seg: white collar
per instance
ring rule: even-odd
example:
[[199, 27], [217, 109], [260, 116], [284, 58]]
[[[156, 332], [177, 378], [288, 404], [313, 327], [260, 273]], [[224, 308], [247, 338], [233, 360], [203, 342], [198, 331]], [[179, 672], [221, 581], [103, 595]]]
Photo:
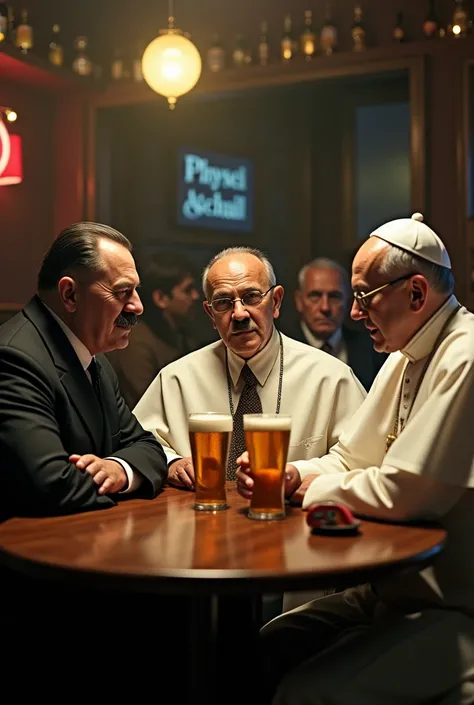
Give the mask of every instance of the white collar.
[[41, 302], [56, 321], [67, 337], [81, 363], [84, 370], [88, 368], [93, 358], [89, 351], [86, 347], [57, 314], [45, 304], [45, 303], [42, 299]]
[[305, 322], [302, 319], [300, 322], [301, 326], [304, 336], [310, 345], [319, 349], [321, 349], [326, 342], [336, 352], [342, 340], [342, 330], [340, 326], [329, 339], [325, 340], [316, 337], [312, 332]]
[[279, 354], [280, 346], [280, 338], [278, 332], [274, 326], [272, 335], [265, 347], [254, 356], [248, 360], [241, 358], [229, 348], [227, 348], [229, 370], [234, 387], [237, 386], [243, 366], [247, 363], [261, 387], [264, 385], [273, 368]]
[[459, 305], [455, 296], [451, 295], [447, 300], [430, 318], [422, 327], [410, 340], [404, 348], [400, 351], [411, 363], [415, 363], [420, 360], [425, 358], [431, 353], [434, 344], [443, 326], [451, 314]]

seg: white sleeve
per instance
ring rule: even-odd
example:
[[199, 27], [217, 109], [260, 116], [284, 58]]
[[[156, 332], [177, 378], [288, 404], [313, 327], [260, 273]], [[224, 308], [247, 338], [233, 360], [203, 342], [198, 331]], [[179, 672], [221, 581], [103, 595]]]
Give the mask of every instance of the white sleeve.
[[304, 510], [311, 504], [330, 500], [344, 504], [357, 514], [365, 516], [395, 521], [416, 520], [436, 520], [447, 513], [465, 492], [465, 488], [449, 484], [384, 465], [380, 468], [372, 467], [362, 470], [354, 470], [344, 473], [321, 475], [312, 482], [305, 495], [303, 505]]

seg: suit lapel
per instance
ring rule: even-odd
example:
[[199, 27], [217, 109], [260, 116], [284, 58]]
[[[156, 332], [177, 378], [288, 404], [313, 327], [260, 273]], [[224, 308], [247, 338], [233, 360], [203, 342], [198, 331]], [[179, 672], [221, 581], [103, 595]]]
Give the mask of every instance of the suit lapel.
[[84, 370], [72, 346], [64, 333], [57, 323], [47, 310], [38, 297], [34, 297], [25, 308], [24, 312], [38, 331], [49, 352], [58, 372], [58, 376], [68, 396], [80, 419], [90, 435], [92, 443], [91, 451], [100, 456], [104, 431], [104, 417], [99, 402]]

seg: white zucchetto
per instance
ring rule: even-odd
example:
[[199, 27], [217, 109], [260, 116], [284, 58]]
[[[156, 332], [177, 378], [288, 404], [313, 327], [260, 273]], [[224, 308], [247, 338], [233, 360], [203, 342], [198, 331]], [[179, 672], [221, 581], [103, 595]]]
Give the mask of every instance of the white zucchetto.
[[436, 233], [423, 222], [423, 215], [420, 213], [414, 213], [411, 218], [404, 218], [391, 221], [381, 226], [372, 232], [370, 236], [375, 236], [412, 254], [438, 265], [451, 269], [451, 262], [447, 251], [443, 243]]

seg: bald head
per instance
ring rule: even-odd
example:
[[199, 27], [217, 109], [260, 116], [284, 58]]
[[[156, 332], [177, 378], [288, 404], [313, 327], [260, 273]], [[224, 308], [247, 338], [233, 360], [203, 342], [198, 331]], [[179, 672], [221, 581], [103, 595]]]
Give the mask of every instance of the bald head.
[[[249, 359], [258, 353], [269, 342], [273, 332], [273, 319], [278, 317], [284, 288], [275, 285], [273, 269], [266, 259], [246, 248], [233, 248], [222, 253], [211, 261], [203, 276], [203, 284], [207, 299], [204, 303], [204, 307], [225, 345], [242, 358]], [[221, 310], [217, 302], [223, 299], [227, 305]]]
[[222, 259], [235, 256], [246, 255], [251, 255], [257, 259], [262, 263], [266, 270], [269, 284], [270, 287], [276, 284], [276, 277], [272, 265], [264, 253], [257, 249], [248, 247], [238, 246], [239, 247], [226, 248], [215, 255], [208, 264], [204, 270], [202, 280], [202, 285], [205, 296], [208, 298], [207, 284], [209, 271], [216, 263]]
[[249, 253], [237, 253], [224, 256], [215, 262], [208, 270], [206, 284], [206, 295], [211, 291], [215, 290], [216, 286], [222, 284], [231, 283], [237, 287], [249, 277], [253, 280], [258, 281], [264, 291], [271, 286], [266, 268], [263, 262], [254, 255]]
[[356, 254], [353, 261], [352, 270], [353, 274], [364, 272], [368, 272], [378, 271], [382, 268], [383, 262], [392, 246], [380, 238], [373, 236], [364, 242]]

